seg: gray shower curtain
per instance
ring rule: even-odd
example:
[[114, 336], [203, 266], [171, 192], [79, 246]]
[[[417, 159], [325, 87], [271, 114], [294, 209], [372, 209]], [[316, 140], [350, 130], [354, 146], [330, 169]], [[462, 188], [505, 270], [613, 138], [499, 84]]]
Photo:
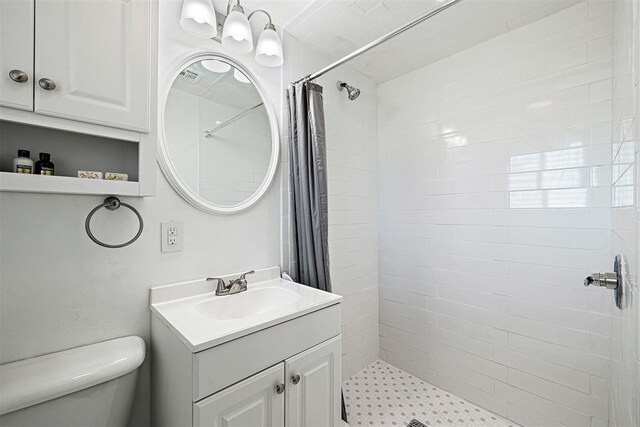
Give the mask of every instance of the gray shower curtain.
[[[292, 251], [296, 261], [290, 272], [291, 277], [298, 282], [331, 293], [331, 286], [328, 241], [328, 198], [325, 126], [322, 86], [309, 82], [300, 82], [290, 86], [288, 91], [289, 111], [289, 143], [290, 187], [291, 195]], [[347, 423], [347, 415], [343, 396], [341, 396], [341, 418]]]
[[331, 292], [328, 243], [328, 202], [325, 128], [322, 87], [312, 82], [300, 82], [290, 86], [288, 93], [290, 119], [289, 124], [289, 151], [292, 236], [292, 254], [296, 261], [290, 273], [294, 280], [306, 285], [326, 291]]

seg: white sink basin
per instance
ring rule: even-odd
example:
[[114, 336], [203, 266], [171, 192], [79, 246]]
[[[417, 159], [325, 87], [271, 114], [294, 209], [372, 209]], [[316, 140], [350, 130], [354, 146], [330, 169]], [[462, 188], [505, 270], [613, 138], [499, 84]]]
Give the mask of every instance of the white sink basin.
[[[248, 277], [248, 290], [237, 294], [222, 296], [215, 296], [215, 281], [207, 281], [203, 279], [152, 288], [150, 294], [150, 307], [153, 313], [169, 328], [175, 332], [189, 349], [195, 353], [255, 332], [339, 303], [342, 297], [281, 279], [279, 267], [260, 270]], [[239, 275], [222, 276], [227, 283]]]
[[240, 293], [217, 298], [197, 304], [194, 309], [204, 315], [213, 319], [222, 320], [237, 319], [249, 316], [255, 316], [288, 306], [297, 302], [300, 298], [299, 294], [288, 289], [273, 287], [262, 287], [264, 288], [250, 289]]

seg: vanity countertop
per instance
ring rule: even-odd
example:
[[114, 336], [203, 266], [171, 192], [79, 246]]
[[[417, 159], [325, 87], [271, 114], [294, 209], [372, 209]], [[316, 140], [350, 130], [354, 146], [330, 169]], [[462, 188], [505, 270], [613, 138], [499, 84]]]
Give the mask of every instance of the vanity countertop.
[[[248, 290], [234, 295], [215, 296], [215, 281], [197, 280], [152, 288], [150, 292], [150, 306], [152, 313], [171, 329], [192, 352], [198, 352], [330, 306], [341, 303], [342, 297], [280, 278], [279, 267], [256, 270], [256, 275], [248, 276]], [[236, 274], [222, 277], [226, 279], [240, 276]]]

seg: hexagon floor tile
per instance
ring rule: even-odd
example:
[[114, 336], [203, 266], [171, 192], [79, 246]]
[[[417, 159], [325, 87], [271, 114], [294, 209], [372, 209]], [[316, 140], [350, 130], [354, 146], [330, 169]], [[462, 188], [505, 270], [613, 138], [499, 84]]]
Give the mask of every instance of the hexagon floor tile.
[[379, 427], [394, 426], [405, 427], [414, 419], [427, 426], [478, 427], [519, 427], [514, 423], [510, 422], [490, 412], [452, 394], [419, 379], [381, 360], [377, 360], [349, 379], [343, 385], [343, 389], [350, 427], [369, 426]]

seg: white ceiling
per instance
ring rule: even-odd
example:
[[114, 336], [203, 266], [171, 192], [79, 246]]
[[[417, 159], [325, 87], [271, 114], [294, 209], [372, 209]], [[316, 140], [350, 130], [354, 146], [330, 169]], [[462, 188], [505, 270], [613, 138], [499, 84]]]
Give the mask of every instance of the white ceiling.
[[[349, 66], [379, 83], [393, 79], [487, 40], [557, 12], [582, 0], [464, 0], [445, 11], [401, 35], [349, 62]], [[306, 0], [286, 0], [278, 3], [289, 5], [289, 12], [293, 13], [304, 3], [308, 4], [285, 28], [291, 35], [316, 50], [327, 55], [332, 61], [338, 59], [401, 26], [441, 4], [443, 0], [317, 0], [313, 2]]]
[[234, 68], [224, 73], [218, 73], [212, 72], [206, 69], [198, 62], [186, 68], [191, 76], [198, 76], [194, 79], [190, 79], [180, 75], [176, 79], [172, 85], [172, 89], [186, 92], [211, 101], [241, 110], [250, 108], [262, 102], [262, 98], [254, 86], [250, 83], [239, 82], [234, 76]]

